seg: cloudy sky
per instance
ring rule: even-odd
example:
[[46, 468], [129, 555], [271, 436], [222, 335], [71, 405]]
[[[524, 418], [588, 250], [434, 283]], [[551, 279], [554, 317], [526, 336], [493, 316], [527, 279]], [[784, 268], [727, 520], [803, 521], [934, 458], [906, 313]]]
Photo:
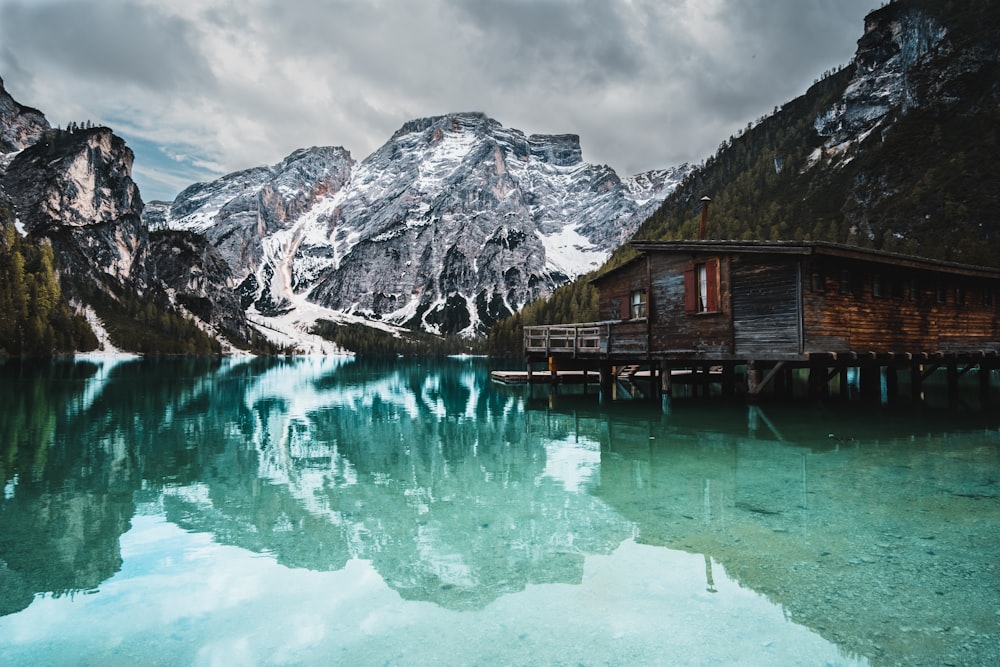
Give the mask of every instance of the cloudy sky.
[[586, 162], [609, 164], [622, 176], [704, 159], [729, 135], [801, 93], [827, 70], [848, 63], [863, 31], [863, 18], [877, 0], [0, 0], [0, 76], [16, 101], [41, 109], [54, 126], [89, 120], [113, 127], [137, 154], [133, 173], [145, 200], [170, 199], [189, 184], [248, 167], [275, 163], [297, 148], [318, 145], [343, 145], [359, 161], [379, 147], [407, 120], [459, 111], [483, 111], [506, 126], [530, 133], [578, 133]]

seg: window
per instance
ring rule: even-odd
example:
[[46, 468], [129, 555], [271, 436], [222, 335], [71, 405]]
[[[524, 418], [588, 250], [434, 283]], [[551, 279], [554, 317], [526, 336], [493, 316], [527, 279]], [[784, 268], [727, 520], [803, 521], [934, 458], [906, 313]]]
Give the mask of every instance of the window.
[[880, 298], [884, 296], [884, 290], [883, 286], [882, 277], [880, 274], [873, 274], [872, 279], [872, 296], [876, 298]]
[[687, 266], [684, 273], [685, 303], [685, 311], [689, 313], [714, 313], [719, 311], [719, 259], [714, 259], [704, 262], [692, 263]]
[[937, 287], [936, 294], [936, 299], [938, 303], [946, 303], [947, 299], [947, 290], [944, 285], [939, 283]]
[[825, 287], [823, 275], [820, 271], [811, 271], [811, 287], [812, 291], [817, 292], [823, 292]]
[[920, 284], [919, 280], [916, 278], [912, 278], [910, 282], [909, 291], [909, 297], [910, 301], [915, 302], [920, 302], [921, 299]]
[[851, 294], [851, 289], [850, 272], [845, 269], [840, 271], [840, 279], [839, 286], [841, 294]]
[[641, 289], [632, 291], [631, 296], [631, 303], [630, 314], [632, 319], [639, 319], [647, 317], [647, 302], [646, 291]]
[[966, 291], [964, 287], [960, 286], [955, 288], [955, 299], [956, 305], [964, 306], [966, 302]]
[[983, 305], [987, 307], [992, 307], [994, 304], [994, 290], [990, 287], [986, 287], [983, 293]]

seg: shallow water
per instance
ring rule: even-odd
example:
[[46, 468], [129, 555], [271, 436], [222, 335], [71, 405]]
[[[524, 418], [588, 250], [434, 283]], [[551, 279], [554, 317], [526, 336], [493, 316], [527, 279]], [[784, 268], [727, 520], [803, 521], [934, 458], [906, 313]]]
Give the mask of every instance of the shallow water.
[[342, 359], [260, 360], [102, 360], [0, 365], [0, 662], [7, 664], [348, 664], [357, 665], [1000, 664], [1000, 425], [996, 410], [792, 405], [755, 408], [709, 399], [653, 404], [491, 385], [484, 360], [362, 362]]

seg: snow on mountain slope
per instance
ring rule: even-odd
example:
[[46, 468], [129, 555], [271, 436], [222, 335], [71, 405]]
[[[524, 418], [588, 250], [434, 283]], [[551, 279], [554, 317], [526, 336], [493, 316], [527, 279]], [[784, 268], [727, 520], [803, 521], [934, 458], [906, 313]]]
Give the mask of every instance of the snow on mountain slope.
[[343, 148], [314, 148], [297, 151], [277, 165], [246, 170], [188, 188], [169, 205], [151, 205], [147, 218], [153, 223], [204, 233], [232, 265], [244, 304], [257, 318], [276, 318], [310, 303], [326, 312], [441, 333], [481, 335], [496, 321], [571, 279], [598, 267], [615, 247], [624, 242], [688, 171], [688, 167], [645, 173], [622, 181], [610, 167], [585, 164], [576, 135], [525, 135], [479, 113], [459, 113], [406, 122], [383, 147], [357, 164]]

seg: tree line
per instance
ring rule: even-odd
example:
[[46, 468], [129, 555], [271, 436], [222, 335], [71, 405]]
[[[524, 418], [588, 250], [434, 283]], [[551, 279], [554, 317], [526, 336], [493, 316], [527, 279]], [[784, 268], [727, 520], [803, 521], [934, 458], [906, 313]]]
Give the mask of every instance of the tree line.
[[61, 288], [56, 271], [56, 259], [51, 245], [47, 242], [35, 243], [22, 236], [15, 227], [11, 213], [5, 206], [0, 206], [0, 356], [17, 356], [34, 357], [91, 350], [98, 346], [98, 341], [85, 318], [72, 312]]

